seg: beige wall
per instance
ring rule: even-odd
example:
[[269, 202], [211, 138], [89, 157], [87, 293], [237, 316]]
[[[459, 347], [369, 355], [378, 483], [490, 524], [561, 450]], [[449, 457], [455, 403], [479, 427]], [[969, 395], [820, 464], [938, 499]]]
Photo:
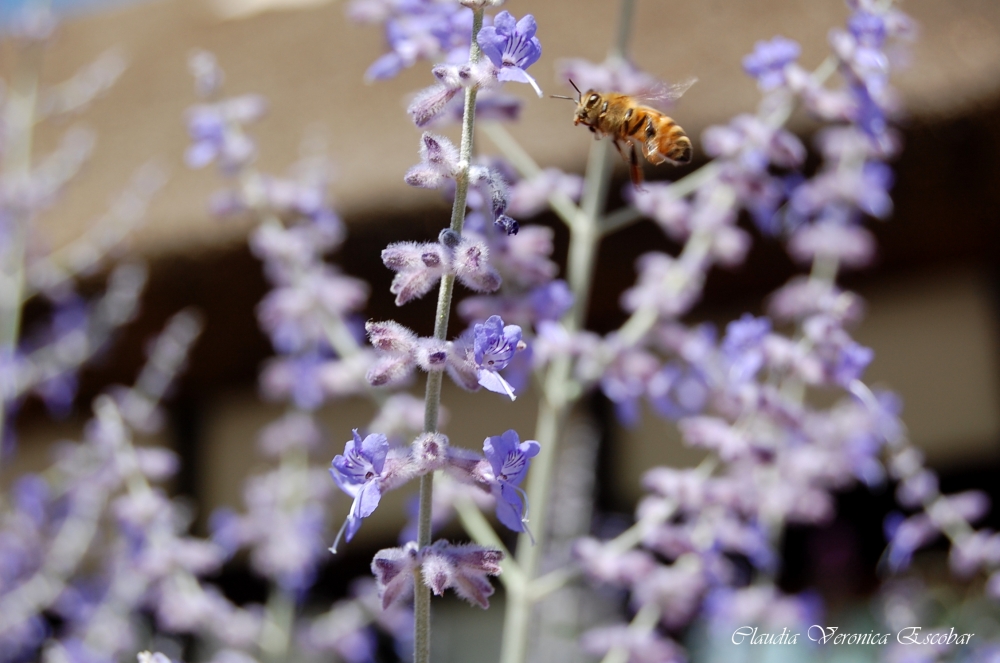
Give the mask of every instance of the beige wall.
[[[132, 63], [115, 88], [86, 114], [85, 121], [97, 131], [99, 141], [90, 167], [60, 208], [47, 218], [47, 228], [57, 245], [79, 234], [142, 162], [155, 157], [171, 166], [173, 179], [154, 204], [148, 226], [139, 234], [138, 247], [143, 253], [160, 255], [241, 241], [246, 224], [209, 222], [205, 215], [207, 197], [220, 183], [213, 172], [188, 172], [180, 161], [187, 141], [182, 120], [184, 109], [195, 101], [186, 56], [195, 47], [216, 51], [227, 76], [227, 94], [261, 93], [269, 98], [272, 112], [259, 126], [263, 168], [280, 172], [293, 160], [306, 127], [327, 133], [330, 152], [341, 168], [334, 192], [346, 216], [401, 212], [433, 204], [436, 194], [405, 187], [401, 177], [416, 158], [418, 132], [403, 111], [410, 94], [434, 82], [424, 62], [391, 81], [365, 86], [363, 71], [383, 52], [382, 33], [377, 27], [350, 25], [344, 17], [344, 2], [327, 3], [315, 9], [268, 13], [234, 21], [221, 20], [204, 0], [154, 0], [72, 20], [63, 29], [45, 63], [44, 80], [58, 82], [111, 46], [121, 46]], [[738, 112], [753, 112], [759, 97], [752, 81], [741, 72], [740, 61], [757, 40], [780, 34], [803, 41], [803, 65], [815, 67], [827, 53], [826, 36], [829, 26], [843, 23], [847, 11], [842, 0], [640, 0], [635, 21], [634, 58], [642, 68], [667, 79], [700, 78], [679, 104], [674, 115], [695, 139], [710, 124], [724, 122]], [[1000, 92], [1000, 4], [992, 0], [909, 0], [904, 6], [922, 25], [922, 35], [906, 58], [898, 80], [910, 120], [954, 115]], [[531, 70], [548, 93], [560, 93], [553, 81], [554, 61], [568, 56], [602, 60], [611, 41], [619, 3], [613, 0], [509, 0], [504, 7], [518, 16], [530, 11], [537, 15], [544, 56]], [[572, 126], [566, 102], [535, 98], [526, 85], [506, 87], [526, 100], [524, 118], [512, 131], [541, 163], [580, 171], [590, 142], [587, 133]], [[44, 130], [39, 146], [52, 146], [55, 135]]]

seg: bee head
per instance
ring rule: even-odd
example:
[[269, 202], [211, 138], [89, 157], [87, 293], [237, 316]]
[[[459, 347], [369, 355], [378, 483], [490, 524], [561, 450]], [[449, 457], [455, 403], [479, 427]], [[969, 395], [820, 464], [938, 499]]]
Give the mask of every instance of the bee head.
[[573, 81], [569, 78], [569, 83], [577, 93], [576, 100], [571, 97], [556, 95], [551, 95], [553, 98], [566, 99], [577, 102], [577, 106], [574, 116], [574, 125], [583, 124], [587, 126], [592, 126], [597, 115], [597, 111], [602, 99], [601, 95], [592, 89], [588, 90], [584, 95]]

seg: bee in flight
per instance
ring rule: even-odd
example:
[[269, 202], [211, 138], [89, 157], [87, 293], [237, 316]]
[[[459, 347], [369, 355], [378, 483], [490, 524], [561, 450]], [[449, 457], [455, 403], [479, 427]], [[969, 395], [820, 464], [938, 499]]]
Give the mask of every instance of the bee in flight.
[[619, 93], [601, 93], [591, 89], [582, 94], [574, 82], [569, 81], [578, 94], [577, 98], [553, 95], [553, 98], [567, 99], [578, 102], [574, 117], [574, 125], [585, 125], [598, 137], [611, 136], [614, 146], [629, 165], [631, 181], [638, 189], [643, 181], [635, 146], [640, 145], [646, 160], [655, 166], [667, 161], [676, 165], [690, 163], [692, 156], [692, 143], [681, 127], [672, 119], [644, 102], [668, 102], [678, 98], [698, 79], [691, 79], [684, 82], [636, 96]]

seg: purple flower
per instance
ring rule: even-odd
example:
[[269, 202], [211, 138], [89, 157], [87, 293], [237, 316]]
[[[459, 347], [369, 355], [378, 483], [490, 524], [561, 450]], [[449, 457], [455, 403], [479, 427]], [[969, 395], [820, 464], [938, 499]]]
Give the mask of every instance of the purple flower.
[[652, 555], [642, 550], [630, 550], [622, 552], [612, 549], [614, 547], [587, 536], [574, 542], [572, 550], [573, 556], [590, 579], [599, 583], [620, 587], [629, 587], [653, 571], [657, 563]]
[[548, 320], [555, 321], [560, 319], [572, 306], [574, 298], [566, 282], [560, 279], [538, 287], [528, 293], [528, 299], [536, 321]]
[[446, 232], [442, 234], [439, 242], [418, 243], [412, 242], [399, 242], [388, 245], [382, 253], [383, 263], [390, 269], [397, 272], [390, 287], [390, 292], [396, 295], [396, 305], [400, 306], [427, 293], [444, 274], [454, 274], [463, 285], [477, 292], [494, 292], [501, 286], [501, 277], [490, 263], [488, 246], [475, 238], [464, 236], [453, 242], [455, 238]]
[[440, 539], [423, 552], [422, 575], [425, 583], [435, 595], [442, 596], [446, 588], [452, 588], [461, 598], [484, 609], [489, 607], [488, 597], [495, 591], [486, 576], [498, 576], [501, 571], [500, 563], [505, 556], [501, 551], [484, 548], [475, 544], [451, 544]]
[[494, 491], [497, 495], [496, 515], [500, 521], [511, 530], [519, 532], [527, 531], [525, 527], [524, 508], [521, 498], [519, 485], [527, 473], [529, 460], [540, 452], [540, 444], [532, 439], [521, 443], [515, 430], [509, 430], [501, 435], [487, 438], [484, 442], [484, 453], [493, 471], [494, 483]]
[[908, 567], [916, 550], [930, 543], [939, 536], [939, 531], [930, 518], [925, 514], [919, 514], [906, 518], [898, 512], [892, 512], [886, 518], [884, 524], [884, 531], [889, 542], [886, 554], [886, 559], [890, 569], [894, 572], [898, 572]]
[[[640, 212], [649, 217], [659, 225], [669, 237], [677, 241], [684, 241], [690, 233], [689, 219], [691, 210], [691, 205], [687, 200], [676, 196], [668, 185], [647, 183], [642, 190], [637, 190], [633, 187], [626, 187], [626, 195], [630, 197], [632, 202]], [[702, 143], [707, 146], [709, 131], [705, 132]]]
[[823, 255], [836, 258], [840, 266], [857, 268], [869, 265], [875, 257], [875, 239], [872, 233], [861, 226], [844, 224], [833, 222], [807, 224], [801, 226], [794, 231], [787, 245], [789, 254], [800, 263], [809, 264], [819, 255]]
[[426, 132], [422, 136], [420, 151], [421, 163], [410, 168], [404, 179], [408, 185], [424, 188], [440, 188], [447, 178], [454, 178], [460, 169], [459, 150], [445, 137]]
[[[350, 513], [344, 526], [347, 541], [351, 540], [359, 528], [363, 518], [370, 516], [378, 505], [381, 495], [379, 480], [382, 473], [389, 447], [387, 438], [379, 433], [366, 436], [363, 441], [355, 428], [352, 440], [346, 443], [344, 454], [336, 456], [332, 462], [331, 475], [340, 489], [354, 498]], [[335, 552], [336, 542], [330, 550]]]
[[549, 259], [553, 251], [553, 232], [551, 228], [540, 226], [530, 226], [525, 228], [517, 235], [508, 237], [505, 246], [493, 252], [499, 269], [508, 283], [527, 288], [549, 282], [556, 276], [559, 270], [558, 266]]
[[218, 159], [223, 170], [233, 171], [250, 162], [255, 155], [256, 148], [253, 143], [242, 131], [240, 127], [258, 120], [264, 113], [266, 106], [262, 98], [255, 95], [247, 95], [240, 97], [232, 98], [216, 104], [202, 104], [191, 107], [187, 112], [188, 131], [193, 143], [186, 152], [185, 159], [190, 168], [200, 168]]
[[[557, 280], [516, 295], [469, 297], [462, 300], [458, 307], [459, 314], [465, 319], [471, 321], [497, 315], [522, 327], [537, 325], [542, 322], [560, 320], [573, 304], [573, 298], [565, 281]], [[514, 355], [516, 360], [521, 355]]]
[[515, 325], [505, 325], [499, 316], [493, 315], [484, 323], [474, 325], [474, 359], [478, 372], [478, 383], [490, 391], [507, 394], [512, 400], [516, 398], [512, 387], [498, 372], [506, 367], [521, 344], [522, 329]]
[[414, 579], [414, 571], [418, 568], [420, 561], [418, 549], [415, 542], [409, 542], [404, 547], [384, 549], [378, 552], [372, 560], [371, 569], [375, 577], [379, 596], [383, 610], [389, 608], [393, 603], [406, 597], [412, 592]]
[[512, 213], [525, 217], [530, 217], [539, 214], [547, 209], [549, 197], [556, 194], [562, 194], [575, 201], [579, 200], [583, 190], [583, 178], [578, 175], [565, 173], [556, 168], [547, 168], [534, 177], [522, 180], [512, 187], [509, 206]]
[[667, 88], [662, 82], [635, 67], [632, 63], [620, 57], [610, 58], [602, 63], [595, 63], [582, 59], [563, 59], [556, 62], [557, 80], [564, 81], [572, 80], [580, 89], [613, 90], [624, 94], [656, 97]]
[[195, 80], [195, 88], [198, 95], [203, 98], [209, 98], [218, 93], [224, 80], [224, 74], [219, 66], [216, 58], [213, 53], [202, 50], [196, 50], [190, 56], [188, 62], [189, 70]]
[[[486, 91], [497, 86], [496, 76], [497, 70], [487, 59], [476, 63], [452, 64], [439, 64], [432, 69], [432, 74], [439, 80], [435, 84], [417, 93], [411, 102], [407, 110], [415, 124], [419, 127], [425, 126], [441, 117], [443, 113], [447, 116], [455, 116], [457, 107], [460, 119], [463, 107], [455, 97], [464, 88], [474, 88]], [[450, 108], [451, 112], [445, 113]]]
[[586, 653], [596, 656], [604, 656], [613, 651], [625, 651], [629, 663], [681, 663], [687, 660], [679, 646], [673, 641], [663, 637], [654, 631], [630, 629], [625, 624], [592, 629], [583, 634], [580, 641], [580, 646]]
[[384, 80], [394, 77], [403, 69], [411, 66], [421, 59], [433, 59], [443, 54], [449, 56], [467, 50], [471, 32], [472, 14], [456, 3], [446, 2], [395, 2], [375, 7], [370, 2], [367, 8], [355, 2], [350, 9], [354, 19], [364, 22], [384, 22], [387, 41], [391, 51], [378, 58], [365, 73], [366, 80]]
[[874, 358], [874, 351], [870, 348], [861, 345], [855, 342], [850, 342], [841, 349], [838, 359], [833, 368], [833, 377], [837, 383], [845, 386], [849, 385], [853, 380], [860, 379], [865, 370]]
[[309, 411], [314, 410], [323, 404], [329, 394], [322, 378], [323, 372], [327, 365], [331, 363], [330, 359], [321, 352], [316, 351], [294, 356], [278, 357], [267, 361], [260, 377], [261, 389], [266, 397], [271, 399], [288, 398], [300, 409]]
[[703, 416], [695, 416], [682, 419], [679, 423], [680, 430], [686, 442], [693, 447], [710, 449], [716, 452], [722, 460], [727, 462], [746, 457], [751, 450], [751, 440], [744, 434], [723, 419], [717, 417]]
[[646, 386], [648, 398], [655, 410], [663, 417], [674, 420], [701, 412], [709, 400], [710, 389], [705, 376], [697, 369], [673, 363], [665, 366], [649, 380]]
[[[658, 312], [661, 316], [671, 318], [676, 317], [690, 309], [701, 291], [693, 286], [693, 276], [686, 266], [664, 252], [650, 252], [642, 255], [635, 261], [639, 275], [635, 284], [621, 295], [620, 300], [623, 309], [631, 313], [643, 308], [649, 308]], [[680, 288], [664, 287], [669, 283], [674, 284], [681, 283]]]
[[503, 552], [471, 544], [451, 544], [442, 539], [419, 551], [412, 541], [399, 548], [385, 549], [378, 552], [371, 564], [383, 610], [408, 595], [412, 590], [416, 570], [420, 568], [422, 581], [437, 595], [442, 595], [446, 589], [451, 588], [464, 599], [485, 609], [489, 607], [488, 598], [494, 590], [487, 577], [499, 575], [501, 571], [499, 563], [503, 560]]
[[726, 335], [723, 339], [721, 349], [730, 363], [731, 377], [734, 381], [739, 382], [752, 379], [762, 367], [764, 362], [764, 355], [762, 345], [765, 338], [771, 329], [771, 323], [766, 317], [756, 318], [749, 314], [744, 314], [740, 320], [734, 321], [727, 326]]
[[368, 298], [368, 286], [364, 281], [343, 275], [331, 268], [310, 269], [299, 276], [294, 285], [278, 286], [271, 290], [258, 305], [257, 314], [261, 326], [270, 336], [274, 346], [280, 353], [303, 352], [322, 346], [326, 343], [326, 327], [330, 318], [343, 318], [363, 307]]
[[660, 367], [658, 359], [650, 353], [635, 347], [622, 344], [617, 336], [611, 336], [606, 343], [606, 351], [614, 356], [606, 368], [600, 382], [604, 394], [614, 403], [617, 418], [625, 426], [632, 427], [638, 424], [641, 416], [640, 399], [646, 393], [648, 383]]
[[537, 29], [536, 21], [531, 14], [526, 15], [517, 23], [509, 12], [503, 11], [494, 18], [493, 26], [483, 27], [477, 36], [477, 40], [483, 52], [498, 69], [497, 79], [501, 81], [513, 81], [531, 84], [540, 98], [543, 94], [536, 81], [525, 70], [540, 58], [541, 52], [540, 41], [534, 36]]
[[746, 73], [757, 79], [759, 87], [763, 90], [770, 90], [778, 87], [785, 82], [785, 69], [797, 59], [801, 53], [801, 48], [797, 42], [780, 36], [776, 37], [769, 41], [758, 41], [755, 45], [754, 51], [743, 59], [743, 66]]
[[486, 188], [489, 195], [490, 204], [495, 226], [503, 230], [506, 235], [517, 235], [520, 226], [517, 221], [505, 215], [508, 204], [508, 187], [501, 172], [497, 169], [484, 166], [472, 166], [469, 170], [469, 180], [471, 184]]
[[275, 458], [279, 457], [284, 453], [294, 450], [311, 451], [318, 447], [323, 438], [323, 433], [314, 419], [305, 413], [301, 412], [291, 412], [262, 429], [258, 438], [258, 447], [265, 456]]
[[833, 315], [846, 322], [857, 322], [860, 318], [863, 306], [859, 297], [853, 293], [844, 291], [831, 285], [825, 285], [804, 277], [799, 277], [792, 280], [771, 295], [768, 310], [771, 316], [780, 321], [789, 321], [805, 318], [818, 313]]
[[846, 205], [856, 207], [865, 213], [878, 218], [884, 218], [892, 212], [892, 201], [888, 191], [892, 184], [892, 174], [888, 166], [879, 162], [867, 162], [860, 168], [838, 168], [818, 175], [810, 181], [797, 188], [791, 198], [791, 207], [795, 213], [805, 216], [830, 214], [831, 208], [835, 211]]

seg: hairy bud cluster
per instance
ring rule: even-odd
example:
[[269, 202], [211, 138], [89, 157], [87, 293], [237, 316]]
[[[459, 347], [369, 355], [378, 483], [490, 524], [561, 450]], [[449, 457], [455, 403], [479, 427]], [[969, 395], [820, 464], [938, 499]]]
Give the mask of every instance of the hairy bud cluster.
[[495, 591], [486, 577], [500, 575], [500, 563], [504, 558], [503, 552], [482, 547], [475, 544], [452, 544], [444, 540], [440, 540], [420, 550], [415, 542], [411, 542], [400, 548], [381, 549], [373, 559], [371, 567], [376, 579], [380, 598], [384, 609], [408, 596], [413, 591], [415, 572], [419, 568], [424, 583], [438, 596], [443, 595], [445, 590], [451, 588], [463, 599], [484, 609], [489, 607], [488, 597]]
[[401, 242], [390, 244], [382, 253], [383, 264], [397, 273], [389, 290], [396, 295], [396, 304], [400, 306], [429, 292], [438, 280], [446, 274], [455, 276], [464, 285], [475, 292], [493, 292], [500, 288], [501, 278], [498, 272], [490, 265], [488, 247], [483, 241], [444, 232], [440, 241], [427, 243]]

